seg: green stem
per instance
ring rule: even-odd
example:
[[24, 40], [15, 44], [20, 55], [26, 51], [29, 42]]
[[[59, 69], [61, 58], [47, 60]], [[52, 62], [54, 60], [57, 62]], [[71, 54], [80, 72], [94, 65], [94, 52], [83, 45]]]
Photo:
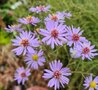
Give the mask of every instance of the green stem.
[[64, 48], [67, 55], [69, 62], [70, 60], [70, 58], [67, 50], [67, 46], [65, 45], [64, 44]]

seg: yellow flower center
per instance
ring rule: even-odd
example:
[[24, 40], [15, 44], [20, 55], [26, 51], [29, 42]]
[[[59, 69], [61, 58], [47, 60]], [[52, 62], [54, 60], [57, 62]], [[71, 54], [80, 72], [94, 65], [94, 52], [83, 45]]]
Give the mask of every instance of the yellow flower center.
[[36, 54], [32, 56], [32, 59], [36, 61], [38, 60], [38, 55]]
[[94, 81], [93, 80], [90, 84], [91, 89], [92, 88], [96, 88], [96, 82]]
[[31, 16], [27, 16], [26, 19], [31, 19], [33, 17]]
[[15, 27], [17, 25], [11, 25], [11, 27]]
[[38, 33], [40, 30], [40, 28], [35, 29], [36, 32]]
[[32, 16], [27, 16], [26, 18], [28, 22], [31, 22], [33, 20]]

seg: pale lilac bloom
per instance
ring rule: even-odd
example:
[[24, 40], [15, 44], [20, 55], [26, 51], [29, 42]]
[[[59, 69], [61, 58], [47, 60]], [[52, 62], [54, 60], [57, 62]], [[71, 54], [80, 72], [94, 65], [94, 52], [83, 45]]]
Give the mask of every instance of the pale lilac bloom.
[[41, 6], [31, 7], [29, 10], [29, 11], [38, 13], [43, 12], [51, 11], [48, 9], [50, 9], [50, 5], [46, 6], [45, 8], [45, 6]]
[[65, 39], [66, 33], [65, 27], [67, 27], [61, 23], [60, 24], [57, 22], [52, 21], [48, 21], [47, 23], [46, 21], [46, 30], [42, 29], [41, 28], [39, 33], [45, 37], [42, 39], [42, 42], [46, 43], [46, 44], [51, 46], [52, 49], [53, 47], [54, 49], [55, 45], [57, 45], [55, 46], [62, 45], [66, 42], [67, 42], [66, 37]]
[[[48, 87], [54, 87], [54, 90], [55, 90], [59, 89], [62, 85], [64, 89], [64, 84], [68, 84], [69, 83], [69, 79], [66, 77], [71, 75], [71, 73], [70, 69], [66, 67], [64, 68], [61, 67], [63, 66], [62, 63], [59, 61], [55, 61], [57, 60], [53, 61], [50, 63], [49, 64], [51, 70], [46, 69], [44, 70], [45, 72], [43, 76], [44, 79], [50, 79], [48, 83]], [[61, 85], [61, 86], [60, 87], [60, 85]]]
[[11, 51], [13, 51], [17, 54], [15, 55], [21, 55], [23, 53], [24, 56], [27, 52], [31, 52], [34, 51], [34, 48], [39, 46], [39, 42], [37, 38], [36, 39], [35, 35], [30, 32], [24, 31], [22, 32], [21, 32], [19, 36], [17, 36], [15, 37], [17, 38], [12, 40], [13, 44], [13, 46], [16, 46], [16, 48]]
[[72, 58], [80, 58], [81, 57], [81, 53], [77, 50], [77, 47], [72, 47], [74, 48], [70, 48], [70, 54]]
[[15, 80], [19, 83], [17, 84], [22, 84], [20, 83], [24, 84], [26, 80], [27, 81], [28, 80], [28, 76], [30, 76], [31, 75], [30, 70], [31, 69], [24, 69], [24, 67], [21, 67], [17, 69], [14, 76], [14, 80]]
[[69, 12], [65, 12], [64, 15], [66, 18], [71, 19], [69, 18], [73, 15]]
[[65, 13], [63, 12], [56, 12], [56, 14], [49, 14], [48, 17], [45, 18], [45, 22], [51, 21], [52, 19], [52, 21], [61, 22], [66, 22], [64, 21], [65, 17]]
[[91, 75], [85, 78], [83, 86], [85, 86], [85, 89], [92, 90], [98, 90], [98, 76], [96, 76], [93, 80], [92, 73]]
[[86, 58], [90, 60], [95, 56], [98, 55], [98, 53], [96, 53], [97, 49], [93, 49], [95, 48], [95, 45], [91, 45], [91, 42], [89, 41], [87, 42], [82, 44], [78, 46], [77, 47], [78, 52], [81, 53], [82, 59], [83, 60]]
[[81, 36], [83, 32], [84, 31], [80, 31], [80, 28], [75, 28], [72, 26], [73, 27], [69, 27], [65, 28], [67, 29], [67, 37], [68, 41], [67, 45], [72, 46], [74, 43], [74, 46], [80, 45], [84, 42], [85, 42], [89, 41], [84, 37]]
[[17, 21], [23, 24], [29, 24], [37, 26], [35, 25], [40, 22], [39, 18], [32, 16], [28, 16], [25, 18], [21, 18]]
[[25, 61], [28, 66], [29, 67], [34, 69], [38, 69], [39, 66], [43, 66], [45, 61], [45, 57], [43, 55], [43, 51], [41, 50], [39, 51], [34, 51], [30, 53], [27, 54], [25, 60]]
[[4, 29], [8, 32], [14, 32], [15, 31], [22, 32], [24, 30], [21, 28], [21, 24], [17, 24], [19, 25], [12, 25], [10, 26], [9, 24], [7, 28]]

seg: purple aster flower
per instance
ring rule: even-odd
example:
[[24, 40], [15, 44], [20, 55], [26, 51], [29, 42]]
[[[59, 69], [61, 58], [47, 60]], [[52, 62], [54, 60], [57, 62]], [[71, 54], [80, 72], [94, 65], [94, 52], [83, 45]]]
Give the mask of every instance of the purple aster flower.
[[47, 21], [49, 22], [46, 22], [46, 30], [42, 29], [41, 28], [39, 33], [45, 37], [41, 40], [48, 45], [51, 45], [51, 48], [54, 48], [54, 45], [58, 45], [56, 46], [60, 45], [64, 45], [62, 44], [66, 42], [66, 37], [65, 39], [66, 33], [65, 27], [67, 27], [61, 23], [60, 25], [58, 22], [51, 21]]
[[86, 58], [90, 60], [95, 56], [98, 55], [98, 53], [96, 53], [97, 49], [94, 49], [95, 45], [91, 45], [91, 44], [90, 40], [89, 42], [84, 43], [79, 46], [77, 46], [77, 49], [80, 54], [81, 52], [82, 60], [84, 60]]
[[48, 17], [45, 18], [45, 22], [47, 22], [51, 20], [53, 21], [64, 22], [66, 21], [64, 21], [65, 17], [64, 18], [65, 14], [64, 12], [58, 12], [55, 14], [49, 14]]
[[81, 53], [77, 50], [77, 47], [72, 47], [74, 48], [70, 48], [70, 53], [72, 58], [77, 58], [81, 57]]
[[35, 25], [41, 21], [37, 18], [33, 16], [29, 16], [25, 18], [21, 18], [17, 21], [23, 24], [28, 24]]
[[45, 6], [41, 6], [31, 7], [29, 10], [29, 11], [38, 13], [42, 12], [46, 12], [49, 11], [50, 7], [50, 5], [46, 6], [45, 8]]
[[28, 66], [35, 69], [38, 69], [38, 66], [43, 66], [45, 64], [43, 64], [45, 61], [45, 57], [43, 55], [43, 51], [41, 50], [39, 51], [33, 51], [32, 53], [28, 53], [26, 56], [25, 60]]
[[67, 31], [68, 29], [67, 34], [68, 43], [66, 43], [70, 46], [72, 46], [73, 43], [74, 45], [75, 46], [80, 45], [84, 42], [87, 42], [88, 40], [84, 37], [81, 36], [83, 32], [84, 31], [80, 31], [80, 28], [76, 28], [72, 27], [71, 29], [71, 27], [67, 27]]
[[84, 85], [86, 90], [88, 87], [88, 90], [98, 90], [98, 76], [96, 76], [93, 80], [92, 73], [90, 76], [86, 77], [84, 82], [83, 87]]
[[44, 70], [45, 72], [43, 76], [44, 79], [50, 79], [49, 83], [48, 81], [48, 86], [51, 87], [55, 86], [54, 87], [55, 90], [56, 90], [60, 88], [60, 83], [63, 87], [64, 89], [64, 84], [68, 84], [69, 83], [69, 79], [66, 77], [71, 75], [71, 73], [70, 69], [65, 67], [66, 68], [62, 68], [63, 65], [62, 64], [60, 61], [55, 61], [57, 60], [54, 61], [50, 63], [49, 64], [51, 70], [46, 69]]
[[13, 44], [13, 46], [14, 46], [18, 47], [12, 50], [13, 51], [17, 54], [15, 55], [19, 55], [23, 53], [25, 56], [26, 52], [31, 52], [35, 50], [32, 48], [37, 47], [39, 46], [39, 42], [38, 41], [36, 37], [35, 39], [35, 35], [30, 32], [24, 31], [26, 32], [22, 31], [24, 32], [21, 32], [19, 36], [17, 36], [15, 37], [17, 38], [12, 40]]
[[64, 15], [66, 18], [71, 19], [69, 18], [73, 15], [69, 12], [65, 12]]
[[28, 76], [30, 76], [31, 75], [30, 70], [31, 69], [24, 69], [24, 67], [21, 67], [17, 69], [14, 77], [15, 78], [14, 81], [15, 79], [18, 83], [19, 85], [20, 83], [24, 84], [26, 80], [27, 81], [28, 80]]
[[7, 32], [14, 32], [15, 31], [22, 32], [24, 30], [21, 28], [21, 24], [17, 25], [12, 25], [10, 26], [9, 24], [7, 28], [5, 28]]

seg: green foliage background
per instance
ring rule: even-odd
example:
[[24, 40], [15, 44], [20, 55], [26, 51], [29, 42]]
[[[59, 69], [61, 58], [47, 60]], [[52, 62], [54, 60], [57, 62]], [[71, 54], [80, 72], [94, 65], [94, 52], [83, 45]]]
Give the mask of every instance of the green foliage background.
[[[84, 36], [94, 44], [98, 50], [98, 0], [27, 0], [27, 4], [24, 4], [18, 7], [14, 10], [11, 10], [14, 12], [14, 16], [13, 16], [9, 18], [5, 15], [7, 14], [2, 13], [3, 18], [5, 21], [7, 25], [7, 23], [10, 24], [15, 23], [19, 19], [17, 18], [29, 15], [30, 12], [28, 10], [31, 6], [42, 5], [48, 5], [48, 4], [52, 6], [51, 13], [53, 13], [57, 11], [70, 11], [72, 14], [72, 16], [70, 20], [66, 20], [66, 24], [71, 26], [80, 27], [83, 31], [84, 29]], [[67, 61], [71, 63], [66, 66], [70, 67], [73, 71], [74, 70], [73, 74], [70, 79], [70, 82], [68, 86], [65, 87], [67, 88], [63, 90], [83, 90], [83, 81], [85, 76], [89, 75], [89, 73], [93, 73], [95, 75], [93, 76], [98, 75], [98, 56], [91, 61], [86, 61], [88, 60], [83, 61], [78, 59], [79, 60], [73, 60]], [[10, 43], [10, 38], [11, 36], [4, 31], [2, 30], [0, 30], [0, 44], [5, 44]], [[6, 4], [1, 7], [0, 7], [2, 11], [9, 9], [10, 10], [11, 5], [12, 5], [18, 0], [9, 0]], [[66, 58], [64, 58], [64, 55], [60, 54], [62, 55], [61, 58], [63, 58], [63, 62], [65, 63]], [[61, 50], [60, 52], [62, 52]], [[7, 18], [9, 19], [6, 19]]]

